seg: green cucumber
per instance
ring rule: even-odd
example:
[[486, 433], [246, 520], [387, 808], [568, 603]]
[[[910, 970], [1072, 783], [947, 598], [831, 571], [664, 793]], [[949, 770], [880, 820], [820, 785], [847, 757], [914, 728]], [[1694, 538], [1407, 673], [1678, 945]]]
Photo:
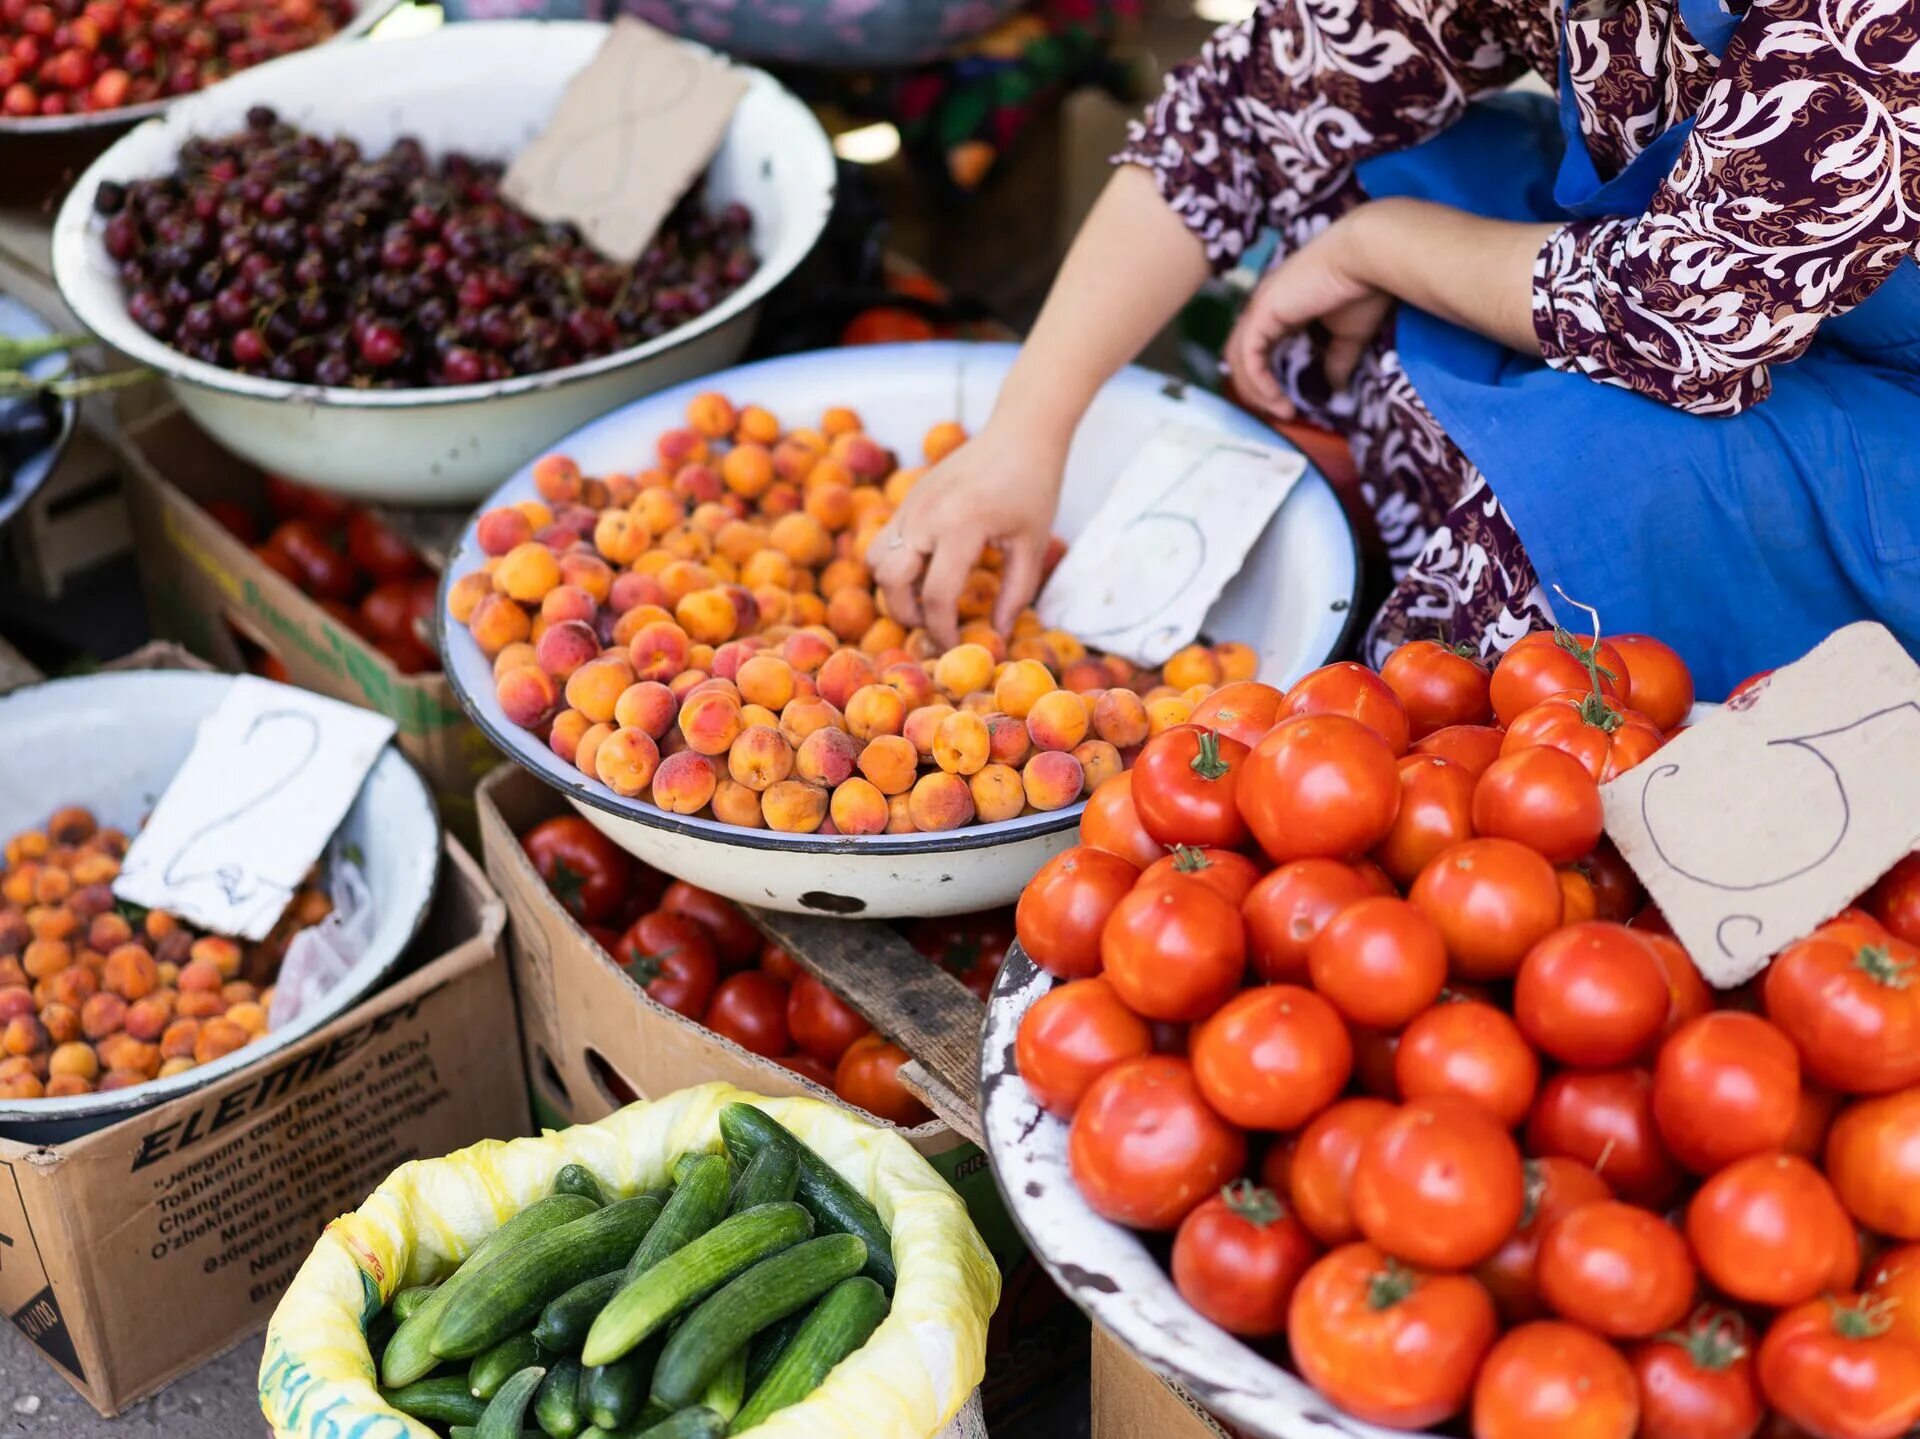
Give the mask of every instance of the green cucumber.
[[665, 1339], [657, 1336], [609, 1364], [592, 1366], [584, 1370], [581, 1386], [581, 1404], [586, 1417], [597, 1427], [613, 1431], [632, 1425], [643, 1413], [654, 1367]]
[[[474, 1439], [477, 1431], [473, 1425], [456, 1425], [449, 1428], [449, 1439]], [[541, 1439], [542, 1431], [524, 1428], [521, 1432], [521, 1439]]]
[[741, 1345], [721, 1366], [699, 1398], [699, 1406], [712, 1410], [724, 1421], [730, 1422], [744, 1402], [747, 1359], [747, 1346]]
[[461, 1270], [462, 1290], [440, 1315], [430, 1348], [442, 1359], [470, 1358], [533, 1321], [553, 1298], [630, 1257], [662, 1210], [651, 1198], [641, 1197], [590, 1210], [585, 1216], [491, 1254], [468, 1281], [466, 1269]]
[[440, 1362], [431, 1347], [442, 1315], [496, 1254], [515, 1245], [520, 1239], [539, 1235], [595, 1212], [592, 1203], [576, 1195], [556, 1195], [541, 1199], [510, 1218], [480, 1243], [454, 1273], [430, 1293], [401, 1324], [381, 1357], [381, 1382], [395, 1388], [426, 1378]]
[[475, 1430], [475, 1439], [521, 1439], [522, 1421], [537, 1389], [544, 1380], [547, 1370], [536, 1365], [523, 1368], [508, 1378], [488, 1404]]
[[714, 1155], [701, 1152], [691, 1151], [678, 1157], [673, 1163], [670, 1171], [673, 1182], [677, 1186], [685, 1183], [686, 1178], [696, 1165], [709, 1158], [720, 1158], [725, 1163], [726, 1155]]
[[582, 1363], [606, 1363], [626, 1353], [676, 1315], [761, 1260], [812, 1236], [814, 1219], [798, 1204], [777, 1202], [726, 1219], [636, 1278], [628, 1280], [595, 1320], [583, 1350]]
[[478, 1422], [486, 1407], [485, 1403], [471, 1395], [465, 1376], [447, 1376], [416, 1381], [402, 1386], [380, 1389], [382, 1400], [390, 1407], [410, 1417], [438, 1423], [471, 1425]]
[[585, 1166], [571, 1162], [562, 1166], [556, 1175], [552, 1189], [553, 1194], [575, 1194], [593, 1201], [597, 1205], [604, 1206], [608, 1201], [607, 1196], [597, 1179]]
[[623, 1267], [586, 1280], [548, 1302], [533, 1330], [534, 1338], [550, 1352], [577, 1353], [593, 1320], [623, 1282]]
[[813, 1216], [822, 1232], [851, 1234], [864, 1240], [868, 1251], [866, 1273], [891, 1294], [896, 1280], [891, 1237], [876, 1209], [824, 1161], [782, 1125], [754, 1106], [735, 1102], [724, 1107], [718, 1121], [724, 1140], [738, 1162], [745, 1163], [770, 1143], [792, 1146], [798, 1163], [797, 1199]]
[[474, 1396], [483, 1400], [491, 1400], [507, 1379], [522, 1369], [539, 1364], [543, 1358], [543, 1351], [530, 1332], [522, 1331], [501, 1341], [474, 1358], [468, 1372], [469, 1389]]
[[400, 1321], [408, 1320], [437, 1289], [438, 1285], [422, 1285], [404, 1289], [395, 1294], [389, 1306], [389, 1311]]
[[730, 1212], [737, 1213], [764, 1203], [791, 1201], [795, 1196], [798, 1177], [798, 1157], [788, 1146], [768, 1145], [761, 1148], [743, 1168], [730, 1202]]
[[552, 1439], [576, 1439], [588, 1422], [580, 1402], [580, 1387], [583, 1370], [576, 1359], [560, 1358], [551, 1366], [536, 1395], [533, 1408], [534, 1418], [541, 1431]]
[[697, 1406], [678, 1411], [663, 1421], [640, 1432], [636, 1439], [718, 1439], [727, 1433], [727, 1421], [718, 1414], [707, 1408]]
[[716, 1225], [725, 1216], [728, 1191], [728, 1170], [724, 1157], [704, 1154], [688, 1167], [685, 1180], [673, 1191], [659, 1219], [627, 1263], [624, 1278], [629, 1282]]
[[731, 1423], [728, 1433], [739, 1433], [753, 1428], [777, 1412], [810, 1396], [839, 1362], [863, 1346], [886, 1317], [888, 1298], [878, 1284], [863, 1275], [842, 1281], [814, 1308], [772, 1368]]
[[746, 1378], [746, 1388], [749, 1393], [757, 1389], [799, 1329], [810, 1311], [797, 1311], [759, 1333], [751, 1343]]

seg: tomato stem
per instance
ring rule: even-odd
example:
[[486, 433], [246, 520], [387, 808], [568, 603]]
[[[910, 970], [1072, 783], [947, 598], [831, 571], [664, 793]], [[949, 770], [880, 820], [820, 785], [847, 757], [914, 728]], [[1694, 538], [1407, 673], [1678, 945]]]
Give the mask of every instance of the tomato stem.
[[1222, 1188], [1221, 1197], [1230, 1211], [1259, 1228], [1265, 1228], [1285, 1217], [1285, 1210], [1274, 1192], [1243, 1178]]
[[1538, 1217], [1546, 1192], [1546, 1169], [1537, 1159], [1527, 1159], [1523, 1165], [1523, 1209], [1517, 1228], [1525, 1229], [1532, 1225]]
[[1181, 844], [1173, 846], [1172, 853], [1175, 871], [1185, 874], [1197, 873], [1211, 867], [1212, 862], [1201, 848]]
[[1912, 960], [1896, 960], [1890, 948], [1883, 944], [1863, 944], [1856, 950], [1855, 965], [1862, 970], [1874, 981], [1888, 988], [1903, 990], [1910, 987], [1916, 962]]
[[1397, 1260], [1389, 1257], [1383, 1269], [1369, 1277], [1367, 1283], [1367, 1303], [1370, 1310], [1379, 1311], [1388, 1309], [1409, 1297], [1418, 1285], [1418, 1275]]
[[1661, 1340], [1684, 1348], [1695, 1367], [1708, 1372], [1722, 1372], [1749, 1352], [1745, 1324], [1736, 1313], [1703, 1305], [1692, 1317], [1684, 1331], [1666, 1331], [1657, 1336]]
[[625, 966], [627, 973], [644, 988], [664, 973], [666, 961], [679, 951], [676, 946], [657, 952], [641, 953], [635, 952], [629, 947], [630, 957]]
[[1848, 1304], [1837, 1298], [1829, 1298], [1832, 1314], [1832, 1329], [1836, 1335], [1851, 1340], [1861, 1340], [1879, 1337], [1888, 1330], [1892, 1322], [1892, 1301], [1863, 1296]]
[[1200, 778], [1210, 781], [1216, 781], [1224, 777], [1231, 768], [1220, 755], [1219, 738], [1216, 732], [1202, 729], [1198, 737], [1198, 752], [1189, 766]]

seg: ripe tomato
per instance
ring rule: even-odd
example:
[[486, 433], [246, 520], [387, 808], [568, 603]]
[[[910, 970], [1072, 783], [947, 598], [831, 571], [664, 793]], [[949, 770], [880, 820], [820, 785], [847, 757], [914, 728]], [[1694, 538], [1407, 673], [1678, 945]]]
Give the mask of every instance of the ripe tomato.
[[1521, 714], [1552, 695], [1569, 689], [1591, 694], [1596, 678], [1587, 663], [1591, 655], [1597, 666], [1600, 693], [1623, 703], [1631, 696], [1626, 665], [1618, 650], [1603, 639], [1595, 652], [1593, 643], [1562, 630], [1529, 633], [1509, 648], [1496, 665], [1490, 683], [1490, 700], [1499, 724], [1510, 727]]
[[1180, 1224], [1172, 1248], [1171, 1269], [1177, 1290], [1200, 1314], [1234, 1335], [1264, 1337], [1283, 1333], [1293, 1290], [1319, 1253], [1311, 1237], [1271, 1191], [1239, 1180], [1193, 1209]]
[[1380, 676], [1401, 701], [1407, 713], [1411, 737], [1416, 741], [1444, 728], [1457, 725], [1485, 726], [1491, 719], [1490, 675], [1468, 646], [1446, 646], [1434, 641], [1417, 640], [1398, 646], [1381, 667]]
[[1100, 967], [1124, 1004], [1149, 1019], [1194, 1022], [1214, 1013], [1239, 987], [1246, 969], [1244, 930], [1237, 909], [1206, 885], [1165, 885], [1134, 889], [1113, 907], [1099, 938]]
[[1154, 1055], [1126, 1061], [1104, 1072], [1084, 1094], [1069, 1128], [1068, 1161], [1074, 1183], [1089, 1205], [1106, 1219], [1137, 1229], [1170, 1230], [1207, 1196], [1243, 1172], [1246, 1156], [1245, 1137], [1213, 1111], [1203, 1099], [1189, 1064], [1172, 1056]]
[[1563, 1155], [1592, 1167], [1616, 1194], [1630, 1201], [1658, 1209], [1671, 1199], [1679, 1185], [1680, 1173], [1660, 1141], [1651, 1108], [1651, 1077], [1642, 1070], [1604, 1070], [1600, 1071], [1564, 1071], [1551, 1077], [1542, 1088], [1526, 1127], [1526, 1147], [1532, 1155]]
[[1348, 1243], [1361, 1236], [1352, 1214], [1350, 1183], [1363, 1143], [1397, 1111], [1395, 1106], [1381, 1099], [1361, 1097], [1337, 1101], [1316, 1115], [1292, 1145], [1286, 1186], [1296, 1216], [1318, 1242], [1328, 1247]]
[[1865, 900], [1865, 906], [1892, 935], [1911, 945], [1920, 946], [1920, 850], [1904, 857], [1877, 883]]
[[1438, 927], [1422, 911], [1401, 898], [1374, 896], [1347, 907], [1324, 927], [1309, 946], [1309, 970], [1314, 989], [1352, 1023], [1385, 1030], [1397, 1030], [1434, 1003], [1447, 977], [1447, 955]]
[[1351, 1196], [1355, 1221], [1370, 1243], [1415, 1265], [1450, 1270], [1468, 1269], [1491, 1255], [1514, 1230], [1524, 1209], [1525, 1187], [1521, 1156], [1510, 1135], [1479, 1109], [1455, 1100], [1410, 1101], [1373, 1133], [1363, 1145], [1353, 1175]]
[[1395, 1062], [1400, 1035], [1351, 1024], [1348, 1030], [1353, 1052], [1353, 1084], [1361, 1094], [1398, 1102], [1401, 1098], [1395, 1075]]
[[713, 937], [714, 947], [723, 972], [729, 973], [752, 966], [757, 962], [764, 944], [761, 936], [737, 905], [723, 897], [677, 879], [667, 887], [660, 899], [660, 907], [686, 916], [703, 925]]
[[1920, 1421], [1920, 1346], [1889, 1332], [1892, 1320], [1883, 1302], [1850, 1294], [1809, 1300], [1776, 1317], [1759, 1347], [1755, 1368], [1762, 1393], [1772, 1407], [1819, 1439], [1896, 1439]]
[[1662, 731], [1641, 713], [1611, 702], [1596, 700], [1590, 691], [1567, 690], [1548, 697], [1511, 721], [1502, 745], [1503, 757], [1534, 746], [1561, 749], [1579, 761], [1596, 781], [1603, 784], [1626, 772], [1659, 749], [1666, 739]]
[[1538, 854], [1515, 841], [1494, 838], [1469, 840], [1440, 853], [1417, 878], [1407, 897], [1439, 925], [1456, 976], [1481, 982], [1514, 976], [1527, 952], [1560, 924], [1563, 908], [1560, 888], [1553, 867]]
[[1639, 1423], [1639, 1396], [1633, 1371], [1616, 1349], [1588, 1331], [1570, 1324], [1544, 1321], [1521, 1325], [1505, 1334], [1488, 1354], [1473, 1388], [1472, 1439], [1633, 1439]]
[[1642, 1402], [1641, 1439], [1748, 1439], [1758, 1430], [1764, 1413], [1751, 1355], [1751, 1341], [1745, 1322], [1731, 1311], [1707, 1309], [1695, 1315], [1682, 1330], [1649, 1341], [1634, 1349], [1631, 1358]]
[[253, 511], [240, 501], [231, 499], [212, 499], [201, 505], [209, 517], [214, 519], [235, 538], [250, 546], [257, 542], [259, 535], [259, 527]]
[[1513, 1325], [1547, 1313], [1538, 1290], [1538, 1259], [1542, 1233], [1559, 1218], [1581, 1205], [1611, 1197], [1605, 1183], [1588, 1167], [1566, 1158], [1554, 1156], [1524, 1161], [1526, 1197], [1520, 1222], [1498, 1249], [1474, 1271], [1492, 1296], [1504, 1321]]
[[834, 1091], [834, 1076], [832, 1068], [814, 1056], [803, 1051], [797, 1051], [787, 1055], [779, 1056], [775, 1062], [795, 1073], [802, 1076], [830, 1092]]
[[1779, 1029], [1755, 1015], [1719, 1010], [1686, 1023], [1662, 1044], [1654, 1071], [1653, 1112], [1667, 1150], [1686, 1168], [1707, 1175], [1741, 1157], [1785, 1146], [1798, 1116], [1799, 1060], [1791, 1042]]
[[1800, 1051], [1804, 1071], [1818, 1082], [1845, 1093], [1883, 1093], [1920, 1083], [1920, 983], [1914, 982], [1920, 949], [1890, 937], [1880, 942], [1852, 942], [1823, 930], [1788, 947], [1767, 969], [1763, 990], [1768, 1016], [1786, 1032]]
[[719, 980], [718, 962], [706, 931], [690, 919], [658, 909], [640, 917], [622, 936], [614, 952], [629, 974], [656, 1001], [697, 1021], [703, 1018]]
[[1556, 931], [1530, 949], [1517, 974], [1513, 1004], [1515, 1020], [1532, 1045], [1566, 1064], [1588, 1069], [1627, 1063], [1649, 1050], [1663, 1027], [1670, 1004], [1665, 974], [1646, 941], [1624, 926], [1588, 920]]
[[1662, 1038], [1669, 1037], [1687, 1023], [1709, 1012], [1713, 1007], [1713, 994], [1684, 948], [1673, 937], [1637, 927], [1635, 931], [1648, 944], [1660, 966], [1668, 987], [1668, 1013], [1662, 1029]]
[[725, 978], [715, 991], [704, 1021], [707, 1027], [752, 1052], [774, 1059], [789, 1052], [793, 1047], [787, 1024], [789, 987], [762, 970], [748, 970]]
[[1393, 752], [1371, 729], [1345, 715], [1297, 716], [1280, 722], [1254, 749], [1243, 766], [1238, 793], [1241, 812], [1262, 849], [1277, 863], [1315, 856], [1336, 858], [1366, 853], [1381, 841], [1391, 828], [1400, 803], [1400, 783]]
[[522, 835], [521, 846], [552, 893], [574, 918], [585, 924], [600, 924], [615, 914], [626, 897], [633, 865], [628, 855], [582, 817], [569, 815], [544, 820]]
[[1598, 918], [1615, 922], [1627, 922], [1639, 908], [1644, 897], [1636, 875], [1611, 842], [1603, 837], [1594, 849], [1578, 864], [1594, 889]]
[[1152, 1036], [1147, 1024], [1121, 1003], [1104, 977], [1095, 977], [1058, 986], [1035, 1002], [1022, 1018], [1016, 1035], [1015, 1056], [1019, 1072], [1037, 1103], [1050, 1112], [1069, 1119], [1086, 1091], [1100, 1075], [1120, 1063], [1152, 1052]]
[[1702, 1269], [1712, 1283], [1735, 1300], [1786, 1308], [1822, 1292], [1852, 1288], [1861, 1261], [1858, 1240], [1852, 1223], [1829, 1181], [1812, 1165], [1796, 1156], [1768, 1152], [1738, 1160], [1711, 1176], [1690, 1201], [1686, 1215], [1686, 1230]]
[[332, 495], [269, 472], [263, 476], [263, 488], [269, 508], [278, 518], [305, 517], [329, 526], [337, 526], [346, 519], [350, 508], [347, 502]]
[[313, 519], [297, 518], [282, 522], [269, 536], [266, 546], [279, 552], [291, 565], [297, 586], [314, 598], [348, 601], [359, 588], [360, 578], [349, 558], [331, 543], [326, 529]]
[[1376, 894], [1374, 886], [1351, 865], [1327, 858], [1308, 858], [1283, 865], [1261, 878], [1248, 893], [1241, 907], [1253, 969], [1265, 982], [1303, 982], [1308, 976], [1308, 950], [1311, 942], [1328, 921], [1348, 905]]
[[1235, 801], [1249, 749], [1237, 741], [1190, 724], [1176, 726], [1149, 740], [1132, 768], [1132, 797], [1136, 812], [1147, 833], [1161, 845], [1232, 848], [1245, 842], [1249, 832]]
[[1504, 736], [1503, 729], [1487, 725], [1454, 725], [1438, 730], [1414, 742], [1411, 751], [1447, 759], [1477, 777], [1499, 757]]
[[1310, 1267], [1295, 1289], [1286, 1326], [1293, 1356], [1303, 1378], [1342, 1410], [1363, 1421], [1412, 1431], [1441, 1423], [1464, 1407], [1476, 1370], [1498, 1331], [1493, 1305], [1476, 1281], [1467, 1276], [1423, 1273], [1400, 1264], [1372, 1245], [1356, 1242], [1331, 1251]]
[[1199, 884], [1209, 888], [1237, 909], [1260, 877], [1261, 869], [1239, 851], [1214, 848], [1206, 849], [1179, 846], [1144, 870], [1136, 887], [1143, 889], [1164, 885]]
[[1537, 1275], [1540, 1296], [1559, 1315], [1613, 1338], [1644, 1338], [1670, 1328], [1685, 1316], [1693, 1304], [1697, 1278], [1686, 1240], [1674, 1227], [1647, 1210], [1612, 1199], [1600, 1199], [1574, 1208], [1551, 1223], [1541, 1235]]
[[1607, 639], [1626, 664], [1627, 690], [1634, 708], [1649, 717], [1661, 731], [1670, 731], [1685, 723], [1694, 706], [1695, 688], [1690, 670], [1678, 653], [1658, 639], [1642, 634], [1622, 634]]
[[1400, 760], [1401, 802], [1391, 828], [1371, 856], [1397, 885], [1409, 886], [1432, 859], [1452, 845], [1474, 837], [1475, 828], [1471, 817], [1476, 781], [1464, 767], [1436, 756], [1411, 754]]
[[1559, 867], [1556, 872], [1562, 896], [1563, 922], [1569, 924], [1586, 922], [1597, 917], [1597, 905], [1591, 884], [1576, 867]]
[[1452, 1097], [1475, 1105], [1510, 1130], [1525, 1122], [1539, 1083], [1539, 1063], [1514, 1021], [1494, 1006], [1476, 1001], [1442, 1002], [1415, 1018], [1402, 1033], [1395, 1055], [1394, 1074], [1399, 1092], [1408, 1100]]
[[995, 979], [1015, 936], [1011, 910], [1000, 909], [966, 915], [918, 919], [908, 927], [907, 936], [916, 949], [960, 982], [983, 1001], [989, 997]]
[[1141, 825], [1132, 797], [1132, 770], [1125, 770], [1103, 782], [1086, 801], [1079, 825], [1081, 846], [1117, 855], [1142, 870], [1163, 856], [1164, 850]]
[[424, 564], [410, 545], [366, 510], [356, 508], [347, 517], [345, 531], [347, 552], [354, 564], [377, 581], [408, 579], [424, 570]]
[[1920, 1085], [1890, 1095], [1858, 1101], [1843, 1110], [1833, 1124], [1826, 1145], [1826, 1171], [1846, 1209], [1866, 1228], [1899, 1240], [1920, 1240]]
[[1910, 1244], [1883, 1253], [1870, 1268], [1866, 1288], [1870, 1296], [1885, 1303], [1891, 1323], [1889, 1333], [1920, 1344], [1920, 1244]]
[[898, 1081], [898, 1070], [910, 1059], [904, 1049], [871, 1032], [853, 1042], [841, 1056], [834, 1070], [833, 1089], [845, 1101], [901, 1128], [912, 1128], [932, 1120], [932, 1113]]
[[358, 612], [363, 631], [378, 640], [419, 642], [413, 630], [414, 606], [413, 586], [407, 581], [384, 581], [373, 586], [359, 601]]
[[803, 972], [785, 949], [768, 941], [762, 946], [759, 962], [760, 968], [777, 979], [790, 984], [796, 976]]
[[1248, 1129], [1294, 1130], [1328, 1105], [1344, 1088], [1351, 1071], [1352, 1051], [1346, 1029], [1331, 1005], [1312, 991], [1293, 985], [1271, 985], [1244, 991], [1225, 1003], [1193, 1033], [1191, 1047], [1194, 1075], [1208, 1102], [1226, 1118]]
[[1555, 748], [1539, 747], [1506, 754], [1487, 769], [1472, 789], [1471, 828], [1477, 834], [1513, 839], [1537, 851], [1554, 864], [1568, 864], [1588, 854], [1600, 838], [1605, 817], [1598, 784], [1577, 759]]
[[1782, 1147], [1785, 1151], [1817, 1163], [1821, 1160], [1832, 1123], [1840, 1107], [1840, 1096], [1819, 1086], [1802, 1083], [1797, 1098], [1794, 1125]]
[[1237, 681], [1225, 685], [1206, 696], [1196, 705], [1189, 722], [1235, 740], [1251, 749], [1281, 717], [1280, 706], [1284, 698], [1283, 691], [1257, 681]]
[[1021, 946], [1039, 966], [1059, 978], [1074, 979], [1098, 973], [1101, 967], [1101, 933], [1110, 915], [1135, 884], [1140, 872], [1127, 860], [1106, 851], [1080, 846], [1066, 850], [1047, 862], [1024, 887], [1016, 908], [1016, 931]]
[[1406, 708], [1394, 690], [1380, 676], [1362, 664], [1341, 661], [1310, 672], [1288, 690], [1277, 717], [1334, 714], [1349, 716], [1373, 731], [1397, 757], [1405, 753], [1410, 739], [1410, 721]]
[[851, 1044], [871, 1032], [871, 1025], [856, 1011], [825, 985], [811, 975], [803, 972], [791, 983], [786, 1014], [788, 1031], [794, 1044], [829, 1065], [836, 1065]]

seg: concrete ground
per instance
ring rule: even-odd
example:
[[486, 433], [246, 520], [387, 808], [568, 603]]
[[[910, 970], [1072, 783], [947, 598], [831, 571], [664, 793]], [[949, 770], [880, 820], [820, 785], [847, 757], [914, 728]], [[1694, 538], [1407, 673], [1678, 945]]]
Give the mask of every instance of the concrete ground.
[[264, 1341], [258, 1336], [112, 1420], [102, 1419], [40, 1355], [30, 1341], [9, 1324], [0, 1324], [0, 1436], [59, 1436], [63, 1439], [238, 1439], [262, 1439], [269, 1433], [257, 1406], [256, 1379]]

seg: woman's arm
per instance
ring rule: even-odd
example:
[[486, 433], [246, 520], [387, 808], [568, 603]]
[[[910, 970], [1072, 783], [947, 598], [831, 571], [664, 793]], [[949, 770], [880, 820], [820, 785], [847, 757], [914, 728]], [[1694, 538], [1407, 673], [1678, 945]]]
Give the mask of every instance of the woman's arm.
[[1371, 203], [1347, 217], [1350, 265], [1361, 280], [1410, 305], [1527, 354], [1539, 355], [1540, 343], [1533, 324], [1533, 275], [1536, 256], [1558, 226], [1487, 220], [1445, 205], [1396, 197]]

